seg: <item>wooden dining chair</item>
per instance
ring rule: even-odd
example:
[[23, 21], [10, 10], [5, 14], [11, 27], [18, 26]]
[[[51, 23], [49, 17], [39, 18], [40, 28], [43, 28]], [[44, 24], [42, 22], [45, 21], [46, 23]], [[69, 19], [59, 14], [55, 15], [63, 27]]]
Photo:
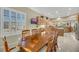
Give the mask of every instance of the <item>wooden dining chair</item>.
[[54, 50], [56, 53], [58, 46], [58, 42], [57, 41], [59, 32], [57, 31], [55, 31], [54, 36], [55, 34], [54, 41]]
[[55, 40], [52, 40], [48, 42], [47, 48], [46, 52], [56, 52], [57, 50], [57, 44]]
[[15, 47], [9, 48], [9, 46], [5, 36], [4, 35], [3, 42], [4, 50], [5, 52], [9, 52], [14, 49], [17, 47]]
[[52, 36], [50, 41], [48, 42], [47, 49], [46, 51], [49, 52], [56, 52], [58, 47], [57, 40], [58, 36], [58, 32], [56, 31], [54, 31], [53, 34], [53, 36]]
[[54, 45], [53, 40], [52, 40], [48, 42], [46, 52], [54, 52]]
[[58, 33], [59, 32], [55, 31], [55, 39], [54, 37], [55, 41], [55, 46], [57, 50], [58, 47], [58, 42], [57, 41], [58, 37]]
[[30, 30], [23, 30], [22, 33], [22, 37], [24, 37], [30, 34]]

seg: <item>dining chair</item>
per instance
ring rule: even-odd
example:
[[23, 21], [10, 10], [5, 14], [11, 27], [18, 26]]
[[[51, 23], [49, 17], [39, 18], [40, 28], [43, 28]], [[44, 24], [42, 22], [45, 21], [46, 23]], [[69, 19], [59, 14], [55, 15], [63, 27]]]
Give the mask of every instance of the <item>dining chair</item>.
[[9, 48], [8, 41], [7, 43], [6, 36], [4, 36], [3, 40], [3, 44], [4, 50], [5, 52], [9, 52], [16, 48], [16, 47]]

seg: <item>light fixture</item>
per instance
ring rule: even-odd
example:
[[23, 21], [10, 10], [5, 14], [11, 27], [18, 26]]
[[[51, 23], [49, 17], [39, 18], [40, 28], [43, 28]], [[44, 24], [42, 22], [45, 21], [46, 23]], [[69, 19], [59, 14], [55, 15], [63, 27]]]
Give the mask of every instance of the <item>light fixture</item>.
[[58, 14], [58, 11], [56, 11], [56, 14]]
[[60, 20], [62, 18], [58, 17], [57, 20]]
[[73, 10], [71, 9], [73, 8], [68, 8], [69, 11]]

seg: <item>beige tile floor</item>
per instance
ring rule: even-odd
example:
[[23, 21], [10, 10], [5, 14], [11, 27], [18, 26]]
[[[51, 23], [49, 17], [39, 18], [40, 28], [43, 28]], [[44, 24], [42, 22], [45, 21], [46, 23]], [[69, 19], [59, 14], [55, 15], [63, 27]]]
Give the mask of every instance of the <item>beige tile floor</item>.
[[58, 44], [59, 46], [58, 51], [61, 52], [78, 52], [79, 50], [79, 42], [75, 37], [75, 33], [66, 33], [65, 32], [64, 37], [58, 37]]
[[[65, 33], [63, 37], [61, 36], [58, 37], [58, 46], [59, 46], [57, 50], [59, 52], [78, 52], [79, 50], [79, 42], [76, 38], [75, 40], [75, 33]], [[41, 51], [41, 52], [46, 50], [46, 47], [44, 47]]]

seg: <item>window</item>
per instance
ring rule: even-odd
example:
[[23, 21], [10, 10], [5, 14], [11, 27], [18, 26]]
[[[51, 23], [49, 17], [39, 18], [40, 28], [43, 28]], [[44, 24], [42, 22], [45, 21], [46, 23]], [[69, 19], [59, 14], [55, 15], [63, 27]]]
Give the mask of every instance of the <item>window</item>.
[[9, 20], [10, 22], [10, 11], [6, 9], [4, 9], [2, 10], [3, 14], [2, 12], [3, 16], [2, 14], [3, 19], [2, 17], [3, 21], [3, 25], [2, 23], [3, 27], [3, 33], [8, 33], [9, 31], [10, 25], [9, 27], [10, 23]]
[[[24, 18], [26, 18], [26, 14], [22, 12], [14, 10], [10, 8], [2, 8], [0, 9], [1, 11], [0, 16], [1, 14], [0, 25], [1, 27], [0, 28], [1, 32], [0, 30], [0, 34], [4, 35], [8, 36], [6, 35], [17, 34], [17, 33], [20, 34], [17, 32], [21, 32], [22, 31], [24, 26], [25, 26], [26, 19]], [[1, 25], [2, 22], [2, 27]]]
[[10, 25], [11, 29], [10, 27], [11, 31], [16, 31], [16, 12], [12, 11], [11, 12], [11, 24]]
[[22, 30], [24, 25], [24, 21], [23, 20], [25, 19], [23, 14], [19, 13], [17, 15], [17, 30]]

